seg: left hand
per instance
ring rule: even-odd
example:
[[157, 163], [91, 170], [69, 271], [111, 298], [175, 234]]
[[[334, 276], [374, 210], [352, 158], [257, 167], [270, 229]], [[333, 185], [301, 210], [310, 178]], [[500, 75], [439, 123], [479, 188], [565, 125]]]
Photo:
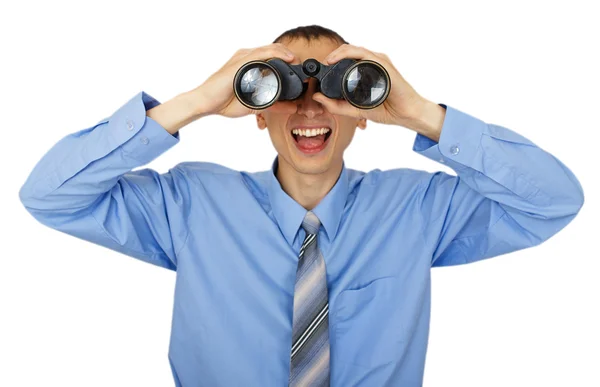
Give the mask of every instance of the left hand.
[[326, 65], [331, 65], [345, 58], [350, 58], [358, 60], [372, 60], [383, 66], [389, 73], [391, 85], [391, 90], [384, 103], [372, 109], [361, 109], [353, 106], [345, 100], [330, 99], [321, 93], [315, 93], [312, 98], [323, 105], [330, 113], [358, 118], [362, 118], [384, 124], [401, 125], [405, 122], [410, 121], [419, 115], [425, 101], [405, 80], [391, 62], [388, 56], [382, 53], [375, 53], [364, 48], [347, 44], [343, 44], [327, 56], [324, 61]]

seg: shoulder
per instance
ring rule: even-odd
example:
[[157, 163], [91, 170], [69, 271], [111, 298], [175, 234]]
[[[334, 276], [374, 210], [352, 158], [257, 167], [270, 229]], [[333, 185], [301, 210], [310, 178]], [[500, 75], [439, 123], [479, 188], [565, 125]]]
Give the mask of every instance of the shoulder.
[[445, 174], [442, 172], [430, 172], [423, 170], [408, 168], [396, 168], [387, 170], [374, 169], [368, 172], [364, 173], [362, 184], [366, 184], [380, 187], [385, 186], [396, 186], [400, 185], [405, 186], [413, 186], [422, 185], [435, 178], [436, 175]]
[[228, 167], [214, 162], [198, 161], [187, 161], [185, 162], [180, 162], [170, 169], [170, 173], [175, 181], [180, 181], [182, 185], [198, 188], [204, 191], [221, 191], [234, 185], [241, 181], [240, 176], [240, 171]]
[[256, 196], [261, 196], [265, 195], [269, 171], [249, 172], [242, 170], [237, 170], [217, 163], [205, 161], [190, 161], [186, 162], [181, 162], [171, 169], [171, 173], [183, 180], [188, 184], [202, 186], [204, 191], [212, 191], [220, 195], [230, 194], [233, 192], [250, 191]]
[[360, 191], [366, 198], [382, 200], [391, 203], [397, 201], [403, 201], [411, 198], [419, 202], [423, 202], [428, 197], [443, 197], [452, 192], [458, 182], [458, 177], [442, 171], [429, 172], [424, 170], [408, 168], [396, 168], [387, 170], [374, 169], [368, 172], [363, 172], [359, 180]]
[[226, 166], [216, 163], [204, 161], [188, 161], [178, 163], [173, 169], [185, 174], [192, 175], [222, 175], [223, 178], [227, 178], [227, 176], [239, 176], [240, 172]]

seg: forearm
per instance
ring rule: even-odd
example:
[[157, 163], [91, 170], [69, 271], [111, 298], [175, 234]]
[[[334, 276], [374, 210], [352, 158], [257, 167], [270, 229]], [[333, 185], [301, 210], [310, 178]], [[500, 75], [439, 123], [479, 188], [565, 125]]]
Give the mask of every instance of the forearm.
[[512, 216], [529, 218], [548, 219], [570, 216], [578, 212], [583, 202], [583, 193], [580, 183], [570, 169], [554, 156], [536, 145], [530, 140], [514, 131], [502, 126], [486, 122], [448, 105], [438, 142], [421, 134], [417, 135], [413, 149], [434, 161], [438, 161], [453, 169], [463, 182], [482, 195], [502, 205], [506, 210], [520, 212]]
[[158, 101], [143, 92], [131, 99], [112, 115], [89, 127], [63, 137], [40, 159], [30, 174], [20, 191], [20, 198], [26, 207], [39, 210], [80, 209], [94, 203], [98, 196], [110, 190], [121, 176], [135, 168], [148, 163], [179, 142], [179, 134], [171, 135], [156, 123], [147, 117], [146, 107], [158, 105]]
[[171, 99], [163, 103], [148, 110], [146, 114], [173, 135], [183, 127], [192, 122], [206, 115], [207, 115], [204, 102], [197, 88], [189, 91], [182, 93]]

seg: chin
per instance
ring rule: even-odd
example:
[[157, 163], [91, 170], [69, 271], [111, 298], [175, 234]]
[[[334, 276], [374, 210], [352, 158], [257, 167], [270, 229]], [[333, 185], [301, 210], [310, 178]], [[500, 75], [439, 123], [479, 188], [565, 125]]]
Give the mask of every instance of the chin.
[[301, 154], [299, 158], [297, 155], [292, 156], [292, 160], [294, 169], [300, 173], [307, 174], [321, 174], [327, 172], [331, 167], [332, 163], [332, 159], [331, 154], [324, 154], [317, 157], [303, 157]]

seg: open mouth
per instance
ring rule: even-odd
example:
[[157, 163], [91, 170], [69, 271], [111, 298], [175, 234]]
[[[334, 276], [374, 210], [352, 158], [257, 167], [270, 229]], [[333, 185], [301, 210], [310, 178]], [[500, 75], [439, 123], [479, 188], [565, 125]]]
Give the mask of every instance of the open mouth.
[[309, 129], [300, 128], [291, 130], [290, 133], [294, 139], [297, 143], [304, 140], [310, 140], [315, 142], [319, 141], [323, 143], [327, 141], [332, 134], [332, 130], [328, 127], [321, 128]]

